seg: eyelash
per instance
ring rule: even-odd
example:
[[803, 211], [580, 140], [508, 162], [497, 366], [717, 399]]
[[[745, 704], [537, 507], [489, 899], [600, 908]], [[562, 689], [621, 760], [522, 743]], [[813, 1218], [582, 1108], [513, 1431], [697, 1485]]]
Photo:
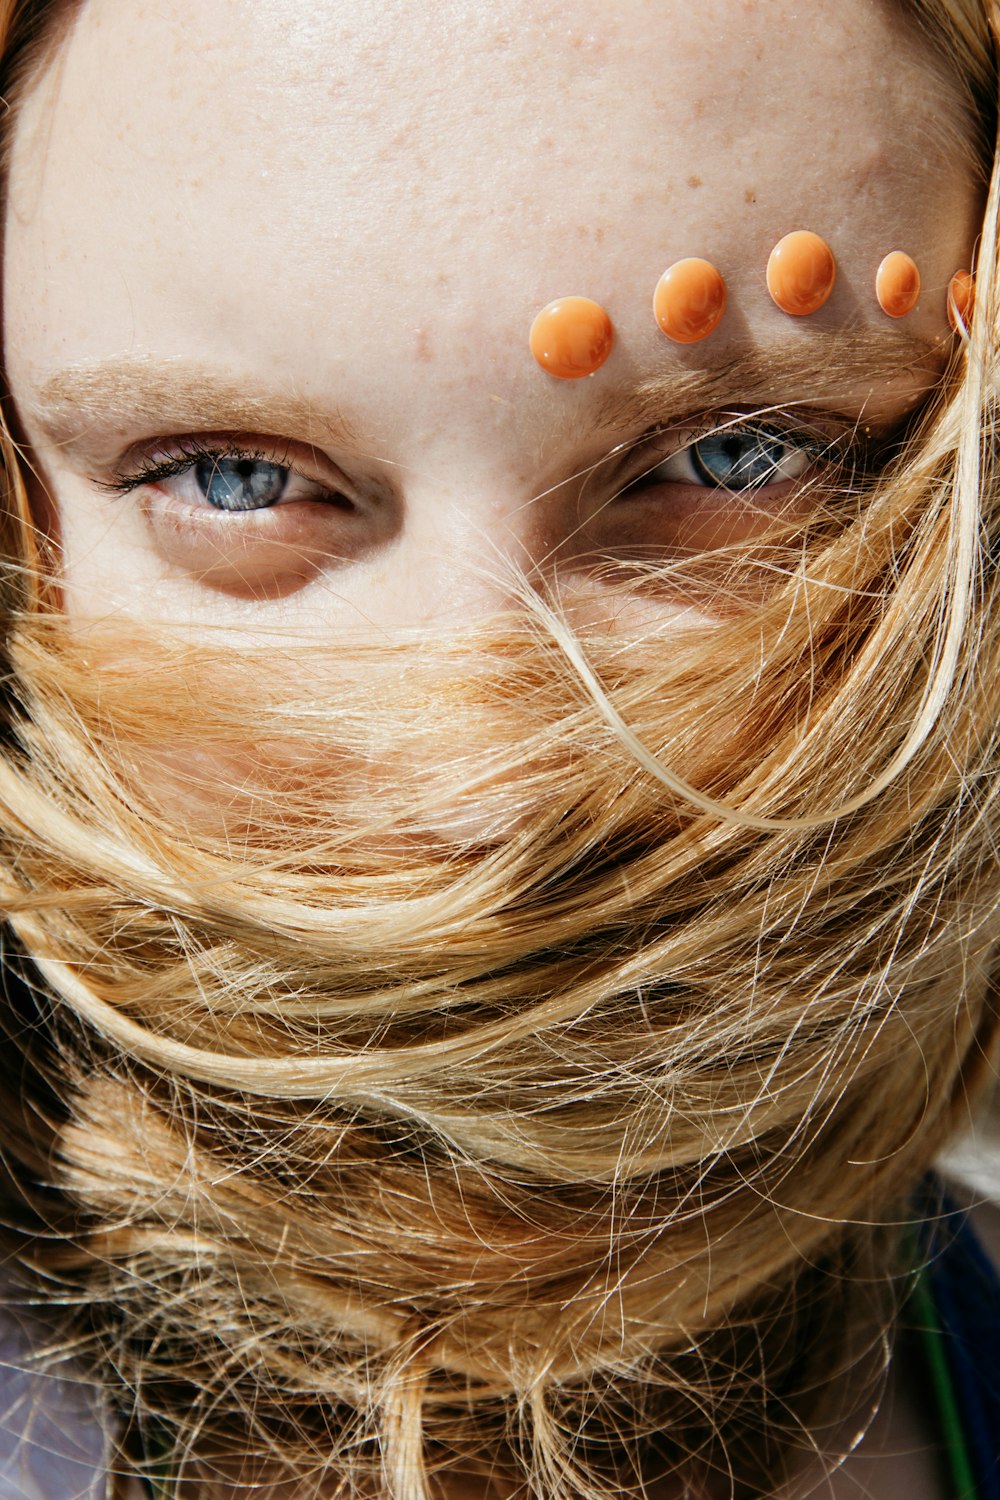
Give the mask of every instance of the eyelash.
[[115, 494], [126, 494], [146, 485], [177, 477], [203, 462], [211, 462], [227, 459], [255, 462], [279, 462], [276, 458], [263, 450], [249, 448], [237, 443], [206, 446], [186, 438], [179, 452], [162, 460], [143, 455], [129, 472], [118, 472], [113, 479], [98, 482], [100, 487]]
[[[259, 463], [273, 466], [316, 487], [315, 500], [337, 505], [342, 508], [354, 508], [351, 498], [341, 490], [326, 486], [319, 479], [307, 479], [296, 466], [288, 449], [248, 444], [236, 440], [204, 443], [193, 437], [177, 440], [178, 452], [159, 458], [147, 454], [139, 457], [133, 467], [115, 474], [112, 478], [96, 481], [100, 488], [114, 495], [121, 496], [186, 475], [202, 465], [216, 466], [227, 461], [249, 464]], [[206, 504], [204, 510], [209, 516], [252, 515], [263, 509], [275, 509], [275, 505], [252, 508], [227, 510]]]
[[[808, 414], [769, 410], [765, 413], [724, 412], [694, 428], [679, 428], [677, 424], [645, 434], [639, 441], [620, 450], [630, 456], [638, 449], [665, 437], [673, 440], [669, 450], [650, 459], [647, 453], [638, 474], [623, 474], [617, 497], [622, 498], [656, 485], [655, 473], [686, 458], [692, 471], [701, 471], [702, 485], [692, 478], [686, 481], [689, 485], [720, 494], [748, 496], [781, 483], [793, 483], [806, 477], [802, 473], [776, 479], [767, 474], [758, 480], [751, 477], [738, 486], [728, 486], [710, 474], [707, 464], [695, 450], [712, 439], [756, 439], [788, 449], [793, 457], [801, 456], [810, 465], [822, 466], [842, 479], [870, 466], [872, 445], [855, 422], [827, 414], [811, 421]], [[676, 477], [658, 481], [662, 484], [686, 482]], [[734, 467], [747, 471], [751, 465], [746, 461]], [[775, 462], [772, 473], [776, 473], [782, 464]], [[830, 432], [831, 422], [842, 430]], [[677, 441], [680, 432], [685, 440]]]

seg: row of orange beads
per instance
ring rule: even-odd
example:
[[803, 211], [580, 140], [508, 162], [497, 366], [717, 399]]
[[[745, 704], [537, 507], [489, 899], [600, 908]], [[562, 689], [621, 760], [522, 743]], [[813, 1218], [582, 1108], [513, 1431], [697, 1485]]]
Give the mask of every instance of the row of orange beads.
[[[564, 297], [547, 305], [535, 318], [530, 335], [531, 350], [540, 366], [558, 379], [575, 379], [595, 373], [610, 355], [614, 337], [612, 321], [603, 306], [587, 297]], [[709, 336], [720, 323], [726, 308], [726, 284], [720, 272], [708, 261], [694, 256], [674, 263], [662, 276], [654, 293], [654, 314], [661, 329], [672, 341], [690, 345]], [[819, 310], [831, 295], [836, 279], [836, 262], [828, 244], [812, 231], [796, 230], [783, 237], [769, 256], [766, 278], [769, 293], [776, 306], [791, 316], [807, 316]], [[921, 289], [920, 273], [911, 256], [897, 249], [884, 257], [877, 270], [875, 288], [880, 307], [891, 318], [903, 317], [917, 305]], [[960, 271], [952, 278], [947, 301], [953, 328], [967, 327], [973, 297], [973, 280], [969, 272]]]

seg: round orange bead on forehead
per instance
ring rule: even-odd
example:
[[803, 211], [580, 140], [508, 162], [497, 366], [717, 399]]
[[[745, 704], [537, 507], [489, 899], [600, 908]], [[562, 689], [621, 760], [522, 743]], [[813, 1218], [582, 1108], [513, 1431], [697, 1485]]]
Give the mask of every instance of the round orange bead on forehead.
[[972, 315], [975, 293], [975, 281], [971, 272], [963, 269], [954, 274], [949, 285], [947, 302], [949, 321], [953, 330], [957, 332], [967, 329]]
[[661, 277], [654, 294], [654, 313], [661, 330], [675, 342], [686, 344], [698, 342], [713, 332], [722, 318], [726, 308], [726, 287], [722, 276], [711, 263], [701, 258], [692, 257], [676, 262]]
[[611, 351], [614, 336], [611, 319], [603, 307], [591, 299], [579, 296], [569, 296], [552, 301], [539, 312], [533, 322], [529, 337], [531, 351], [541, 368], [556, 378], [566, 380], [578, 379], [592, 374], [603, 365]]
[[913, 310], [919, 299], [921, 288], [921, 280], [919, 270], [912, 258], [903, 251], [897, 250], [887, 254], [879, 265], [876, 275], [876, 295], [880, 306], [887, 315], [894, 318], [903, 317]]
[[782, 311], [794, 316], [805, 316], [815, 312], [825, 304], [833, 289], [836, 277], [836, 263], [830, 247], [819, 235], [806, 230], [798, 230], [785, 235], [772, 250], [767, 266], [766, 281], [771, 298]]

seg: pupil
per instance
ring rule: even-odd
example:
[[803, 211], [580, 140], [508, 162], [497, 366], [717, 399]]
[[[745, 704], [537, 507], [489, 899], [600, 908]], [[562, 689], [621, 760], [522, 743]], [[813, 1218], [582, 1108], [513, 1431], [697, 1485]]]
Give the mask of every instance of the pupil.
[[286, 485], [289, 470], [268, 461], [245, 458], [219, 458], [199, 461], [195, 467], [196, 481], [207, 502], [216, 509], [236, 512], [268, 508], [279, 499]]

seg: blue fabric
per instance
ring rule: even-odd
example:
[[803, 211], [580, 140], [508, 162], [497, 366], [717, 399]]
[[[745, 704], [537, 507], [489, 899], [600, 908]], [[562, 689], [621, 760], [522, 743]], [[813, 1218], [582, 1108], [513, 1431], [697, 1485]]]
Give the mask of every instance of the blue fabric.
[[962, 1418], [965, 1441], [977, 1485], [975, 1500], [1000, 1500], [1000, 1276], [978, 1242], [965, 1212], [944, 1201], [928, 1223], [929, 1286], [941, 1327], [944, 1348]]

